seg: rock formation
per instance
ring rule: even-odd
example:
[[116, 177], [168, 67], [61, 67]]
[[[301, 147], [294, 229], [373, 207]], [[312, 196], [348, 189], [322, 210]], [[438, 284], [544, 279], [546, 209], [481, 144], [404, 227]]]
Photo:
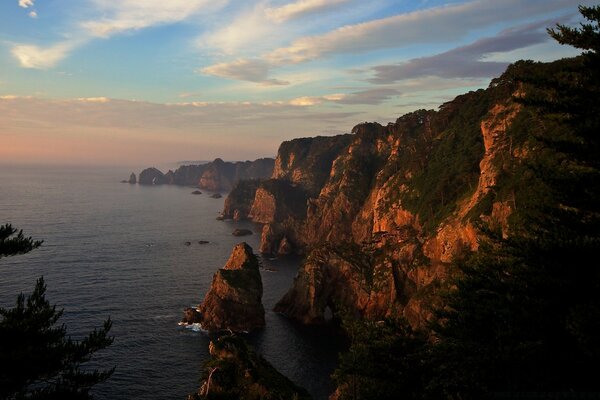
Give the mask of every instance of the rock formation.
[[128, 183], [132, 184], [136, 184], [137, 182], [136, 176], [135, 173], [132, 172], [128, 181]]
[[188, 400], [197, 400], [209, 398], [216, 398], [246, 400], [307, 400], [311, 398], [306, 390], [297, 386], [259, 355], [238, 336], [223, 336], [209, 343], [209, 351], [211, 358], [204, 366], [201, 386], [198, 393], [188, 396]]
[[264, 327], [265, 323], [264, 310], [262, 303], [262, 282], [259, 269], [259, 263], [250, 246], [243, 242], [235, 246], [230, 257], [225, 266], [214, 274], [210, 290], [206, 295], [198, 310], [201, 315], [201, 324], [202, 328], [212, 332], [227, 330], [235, 332], [242, 332]]
[[350, 135], [291, 140], [280, 145], [271, 180], [238, 184], [226, 199], [223, 216], [231, 218], [235, 215], [263, 224], [260, 251], [271, 254], [286, 254], [293, 252], [307, 256], [294, 285], [275, 309], [302, 322], [321, 322], [327, 309], [340, 305], [366, 316], [377, 318], [393, 315], [404, 315], [414, 327], [421, 325], [429, 318], [428, 305], [436, 301], [436, 289], [446, 277], [448, 263], [465, 249], [475, 250], [478, 246], [478, 223], [483, 220], [490, 226], [497, 226], [506, 236], [514, 206], [514, 195], [502, 192], [502, 172], [527, 152], [521, 139], [509, 130], [522, 107], [512, 100], [512, 94], [519, 90], [515, 84], [501, 78], [488, 89], [467, 93], [441, 106], [439, 111], [420, 110], [403, 116], [386, 126], [375, 123], [363, 123], [354, 127]]
[[219, 158], [213, 161], [205, 164], [195, 165], [185, 165], [181, 166], [174, 171], [169, 170], [165, 175], [155, 168], [149, 168], [140, 173], [139, 183], [144, 184], [171, 184], [188, 186], [192, 186], [212, 191], [229, 191], [239, 181], [243, 179], [264, 179], [268, 178], [272, 175], [274, 163], [274, 159], [268, 158], [258, 159], [254, 161], [234, 162], [226, 162]]
[[252, 235], [253, 233], [252, 231], [248, 229], [236, 228], [232, 233], [233, 236], [245, 236]]
[[146, 185], [156, 185], [165, 183], [165, 175], [159, 170], [153, 167], [149, 168], [143, 170], [139, 175], [139, 184]]

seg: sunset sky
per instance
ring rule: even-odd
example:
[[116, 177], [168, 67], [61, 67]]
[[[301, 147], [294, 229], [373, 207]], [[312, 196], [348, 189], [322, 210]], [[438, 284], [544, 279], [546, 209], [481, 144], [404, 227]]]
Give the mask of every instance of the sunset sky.
[[577, 54], [575, 50], [557, 45], [544, 29], [557, 23], [578, 24], [577, 4], [595, 4], [591, 1], [545, 0], [410, 1], [406, 0], [270, 0], [258, 1], [224, 0], [1, 0], [0, 5], [0, 159], [5, 163], [152, 165], [180, 160], [208, 160], [218, 157], [233, 161], [275, 155], [279, 142], [296, 137], [345, 133], [361, 121], [391, 122], [404, 113], [421, 108], [433, 108], [463, 92], [487, 86], [491, 78], [500, 74], [508, 63], [521, 59], [550, 60]]

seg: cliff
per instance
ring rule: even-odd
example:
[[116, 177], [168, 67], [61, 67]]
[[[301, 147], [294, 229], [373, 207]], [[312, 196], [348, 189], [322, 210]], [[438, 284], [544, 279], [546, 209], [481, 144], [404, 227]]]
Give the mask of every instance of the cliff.
[[297, 386], [248, 346], [242, 338], [234, 336], [225, 336], [210, 342], [209, 346], [210, 360], [205, 363], [203, 370], [203, 375], [200, 388], [198, 393], [188, 396], [188, 400], [192, 400], [209, 398], [214, 399], [263, 400], [287, 400], [291, 399], [304, 400], [310, 399], [309, 394], [303, 389]]
[[244, 204], [243, 216], [263, 224], [260, 251], [273, 254], [285, 254], [291, 251], [308, 255], [292, 288], [276, 306], [276, 310], [305, 323], [322, 322], [327, 308], [343, 307], [372, 318], [403, 314], [413, 326], [421, 326], [428, 318], [437, 288], [447, 275], [449, 262], [465, 249], [475, 250], [478, 245], [478, 225], [483, 221], [507, 235], [514, 206], [513, 198], [502, 187], [501, 177], [526, 154], [524, 139], [512, 126], [523, 107], [512, 99], [521, 88], [509, 79], [500, 77], [487, 89], [464, 94], [441, 106], [438, 111], [422, 110], [407, 114], [386, 126], [375, 123], [362, 123], [353, 128], [351, 135], [297, 139], [280, 145], [271, 180], [260, 183], [238, 197], [236, 190], [231, 193], [228, 203]]
[[263, 287], [259, 269], [259, 263], [250, 246], [243, 242], [235, 246], [230, 257], [225, 266], [214, 274], [210, 290], [198, 308], [200, 323], [203, 329], [213, 332], [227, 330], [235, 332], [242, 332], [264, 327], [265, 321], [262, 300]]
[[170, 170], [165, 174], [155, 168], [148, 168], [141, 172], [139, 180], [141, 184], [169, 184], [189, 186], [194, 186], [202, 189], [214, 191], [230, 191], [238, 181], [245, 179], [264, 179], [269, 178], [272, 174], [275, 160], [268, 158], [264, 158], [253, 161], [235, 162], [227, 162], [218, 158], [213, 161], [205, 164], [197, 165], [185, 165], [181, 166], [174, 171]]

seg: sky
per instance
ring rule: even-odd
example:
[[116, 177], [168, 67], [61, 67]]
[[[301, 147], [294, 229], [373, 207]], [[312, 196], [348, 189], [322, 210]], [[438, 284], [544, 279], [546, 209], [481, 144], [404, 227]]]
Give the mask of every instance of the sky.
[[550, 38], [545, 29], [559, 23], [576, 26], [580, 21], [576, 4], [593, 5], [594, 1], [550, 0], [196, 0], [0, 0], [0, 161], [11, 164], [157, 165], [182, 160], [243, 160], [275, 155], [280, 142], [299, 137], [348, 133], [356, 123], [373, 120], [386, 125], [405, 113], [423, 108], [432, 109], [466, 91], [484, 88], [512, 62], [521, 59], [548, 61], [579, 54], [574, 49], [561, 46]]

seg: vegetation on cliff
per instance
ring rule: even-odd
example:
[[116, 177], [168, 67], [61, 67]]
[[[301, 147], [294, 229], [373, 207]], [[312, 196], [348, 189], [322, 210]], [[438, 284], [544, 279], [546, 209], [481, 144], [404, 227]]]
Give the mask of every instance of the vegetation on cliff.
[[305, 390], [297, 386], [278, 371], [270, 364], [253, 350], [240, 336], [223, 336], [210, 342], [209, 349], [212, 358], [204, 364], [201, 386], [197, 394], [189, 395], [188, 400], [204, 399], [225, 400], [306, 400], [311, 398]]
[[[560, 26], [549, 33], [560, 42], [585, 50], [581, 56], [549, 63], [520, 62], [510, 67], [502, 77], [492, 82], [492, 87], [519, 88], [514, 99], [522, 108], [507, 131], [515, 156], [511, 161], [495, 159], [499, 173], [489, 204], [511, 202], [508, 233], [484, 218], [480, 221], [479, 251], [463, 251], [462, 257], [455, 257], [442, 299], [444, 305], [435, 311], [435, 317], [426, 329], [432, 338], [409, 348], [398, 347], [382, 358], [393, 362], [388, 366], [396, 375], [413, 380], [397, 392], [381, 393], [347, 390], [358, 380], [363, 387], [395, 385], [403, 380], [382, 373], [371, 376], [364, 369], [348, 368], [348, 360], [355, 354], [362, 354], [367, 363], [371, 353], [381, 348], [381, 341], [353, 341], [350, 352], [344, 355], [335, 377], [340, 386], [338, 399], [405, 398], [487, 398], [493, 394], [530, 393], [554, 395], [575, 392], [598, 393], [599, 389], [593, 366], [599, 363], [600, 311], [600, 271], [593, 261], [600, 244], [600, 173], [598, 157], [599, 108], [600, 82], [600, 7], [580, 7], [580, 11], [591, 23], [576, 29]], [[400, 333], [406, 341], [413, 335], [401, 322], [398, 327], [382, 333], [387, 345]], [[366, 334], [375, 335], [381, 330], [367, 321]], [[415, 369], [421, 372], [418, 376], [411, 375]]]

